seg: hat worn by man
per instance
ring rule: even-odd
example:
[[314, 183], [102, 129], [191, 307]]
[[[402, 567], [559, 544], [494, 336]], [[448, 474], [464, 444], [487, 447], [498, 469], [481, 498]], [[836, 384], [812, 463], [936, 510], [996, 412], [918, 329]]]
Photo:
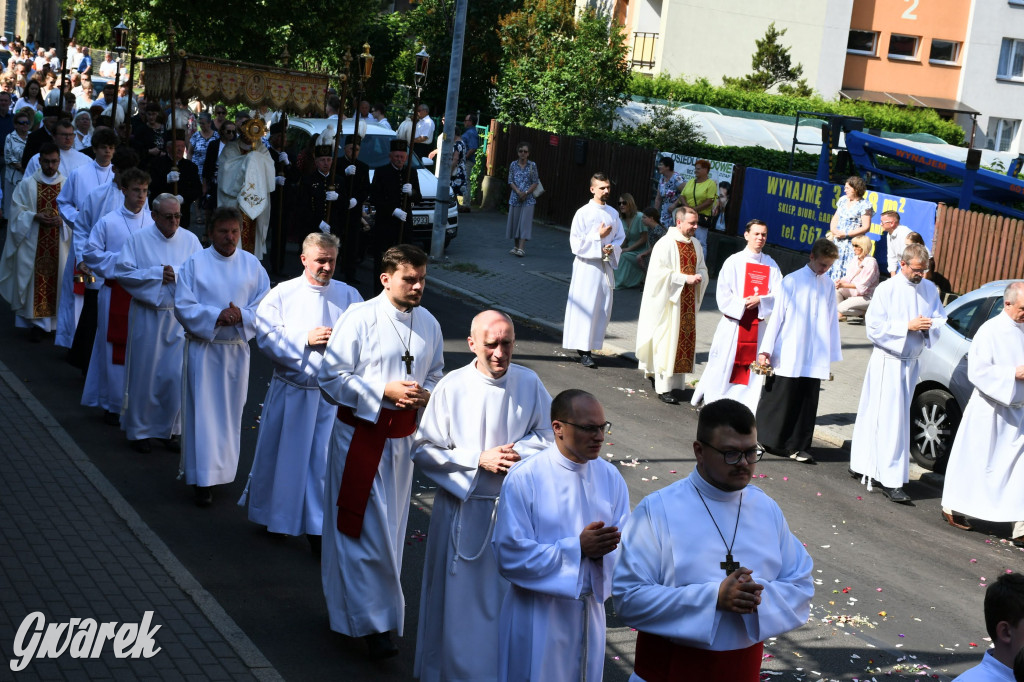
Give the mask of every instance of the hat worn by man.
[[408, 144], [405, 140], [399, 139], [392, 139], [390, 142], [390, 151], [399, 151], [404, 152], [408, 151]]

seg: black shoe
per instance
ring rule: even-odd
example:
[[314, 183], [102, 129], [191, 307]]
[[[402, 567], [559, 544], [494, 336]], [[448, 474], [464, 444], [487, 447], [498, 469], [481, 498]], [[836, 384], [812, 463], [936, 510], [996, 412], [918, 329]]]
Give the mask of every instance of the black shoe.
[[675, 405], [679, 404], [679, 400], [673, 396], [670, 390], [669, 392], [666, 392], [658, 394], [658, 398], [663, 402], [669, 404]]
[[597, 369], [597, 364], [593, 359], [590, 353], [586, 353], [581, 356], [581, 364], [583, 367]]
[[376, 633], [363, 637], [367, 645], [367, 652], [369, 658], [376, 660], [394, 657], [399, 653], [398, 647], [392, 642], [389, 631], [384, 633]]
[[150, 440], [151, 439], [145, 438], [137, 440], [131, 441], [132, 448], [140, 453], [146, 454], [152, 452], [152, 448]]
[[213, 501], [212, 488], [208, 486], [206, 487], [196, 486], [195, 491], [195, 502], [197, 506], [203, 507], [207, 507], [211, 505]]
[[119, 426], [120, 422], [119, 415], [116, 413], [107, 411], [103, 417], [103, 422], [108, 425], [115, 426]]
[[38, 343], [42, 341], [44, 335], [44, 331], [40, 327], [32, 325], [29, 331], [29, 341], [33, 343]]
[[320, 535], [307, 534], [306, 537], [310, 545], [311, 552], [314, 558], [320, 559], [322, 552], [322, 536]]
[[163, 441], [164, 447], [171, 452], [180, 453], [181, 449], [180, 436], [178, 435], [172, 435], [171, 437]]
[[[865, 478], [862, 474], [860, 474], [849, 468], [848, 467], [848, 472], [852, 478], [859, 479]], [[867, 478], [867, 480], [872, 482], [872, 484], [877, 483], [874, 479]]]
[[901, 487], [889, 488], [880, 486], [883, 493], [887, 498], [896, 503], [907, 504], [911, 503], [912, 499], [909, 495], [905, 493]]

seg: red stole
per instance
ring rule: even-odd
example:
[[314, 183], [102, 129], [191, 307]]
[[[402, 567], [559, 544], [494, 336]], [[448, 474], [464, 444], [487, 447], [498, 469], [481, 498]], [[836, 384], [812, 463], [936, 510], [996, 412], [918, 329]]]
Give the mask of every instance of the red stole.
[[[750, 364], [756, 360], [758, 341], [758, 307], [750, 309], [745, 309], [739, 323], [739, 328], [735, 358], [729, 381], [733, 384], [749, 385]], [[743, 293], [744, 298], [754, 295], [765, 295], [769, 290], [770, 266], [753, 263], [746, 263]]]
[[108, 327], [106, 340], [112, 344], [112, 365], [125, 365], [126, 348], [128, 337], [128, 325], [131, 296], [116, 280], [108, 279], [103, 283], [111, 289], [109, 305]]
[[[673, 374], [689, 373], [693, 371], [696, 339], [696, 286], [684, 286], [680, 296], [680, 315], [679, 328]], [[681, 274], [695, 275], [697, 271], [697, 255], [692, 242], [677, 241]]]
[[242, 249], [250, 253], [254, 253], [255, 248], [256, 222], [254, 219], [250, 218], [240, 211], [242, 219], [240, 245]]
[[340, 532], [354, 538], [360, 538], [365, 511], [386, 440], [390, 438], [402, 438], [412, 435], [416, 428], [417, 410], [394, 410], [383, 408], [376, 423], [357, 418], [348, 406], [339, 406], [336, 416], [339, 420], [355, 429], [350, 444], [337, 500], [337, 527]]
[[638, 632], [635, 655], [635, 674], [648, 682], [759, 682], [764, 643], [760, 642], [744, 649], [721, 651], [714, 651], [675, 644], [665, 638], [645, 632]]
[[[38, 226], [33, 283], [32, 317], [37, 319], [57, 316], [57, 305], [60, 258], [61, 223], [53, 227]], [[37, 181], [37, 191], [36, 214], [44, 216], [59, 216], [56, 200], [61, 188], [62, 182], [49, 185]]]

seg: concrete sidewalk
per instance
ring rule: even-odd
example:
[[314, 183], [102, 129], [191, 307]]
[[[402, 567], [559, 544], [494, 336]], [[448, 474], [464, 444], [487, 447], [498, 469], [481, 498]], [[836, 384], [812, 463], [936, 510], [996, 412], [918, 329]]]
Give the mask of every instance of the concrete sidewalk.
[[[531, 240], [526, 244], [526, 257], [520, 258], [507, 253], [513, 244], [505, 238], [506, 214], [494, 211], [460, 214], [459, 235], [448, 248], [444, 262], [430, 267], [427, 274], [431, 283], [487, 306], [502, 309], [514, 317], [547, 329], [560, 338], [573, 260], [566, 229], [535, 223]], [[864, 375], [872, 348], [862, 323], [841, 323], [840, 327], [844, 361], [832, 364], [833, 382], [823, 382], [815, 438], [837, 447], [843, 447], [851, 438]], [[633, 358], [641, 293], [640, 288], [615, 291], [612, 321], [608, 329], [603, 353]], [[715, 300], [716, 281], [711, 281], [697, 317], [697, 378], [702, 371], [720, 315]]]
[[[17, 642], [18, 632], [30, 614], [41, 612], [47, 626], [93, 618], [97, 623], [138, 624], [151, 612], [152, 649], [160, 648], [151, 658], [116, 658], [114, 641], [107, 641], [94, 659], [73, 657], [74, 644], [54, 658], [35, 658], [13, 677], [29, 679], [125, 679], [280, 680], [280, 675], [207, 591], [192, 576], [14, 374], [0, 362], [0, 431], [4, 438], [4, 471], [0, 479], [0, 573], [0, 648], [2, 671], [11, 671], [12, 662], [36, 651], [28, 628]], [[55, 640], [58, 649], [76, 632], [74, 624]]]

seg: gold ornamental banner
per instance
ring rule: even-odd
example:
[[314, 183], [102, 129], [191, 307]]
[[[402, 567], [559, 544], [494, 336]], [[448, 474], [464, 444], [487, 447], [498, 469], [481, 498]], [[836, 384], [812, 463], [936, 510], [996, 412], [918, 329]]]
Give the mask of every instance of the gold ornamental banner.
[[166, 99], [179, 96], [186, 100], [194, 97], [206, 102], [240, 104], [254, 108], [265, 105], [271, 109], [308, 117], [325, 116], [326, 95], [329, 83], [326, 75], [186, 54], [173, 59], [173, 69], [169, 56], [139, 60], [145, 65], [145, 87], [148, 95]]

